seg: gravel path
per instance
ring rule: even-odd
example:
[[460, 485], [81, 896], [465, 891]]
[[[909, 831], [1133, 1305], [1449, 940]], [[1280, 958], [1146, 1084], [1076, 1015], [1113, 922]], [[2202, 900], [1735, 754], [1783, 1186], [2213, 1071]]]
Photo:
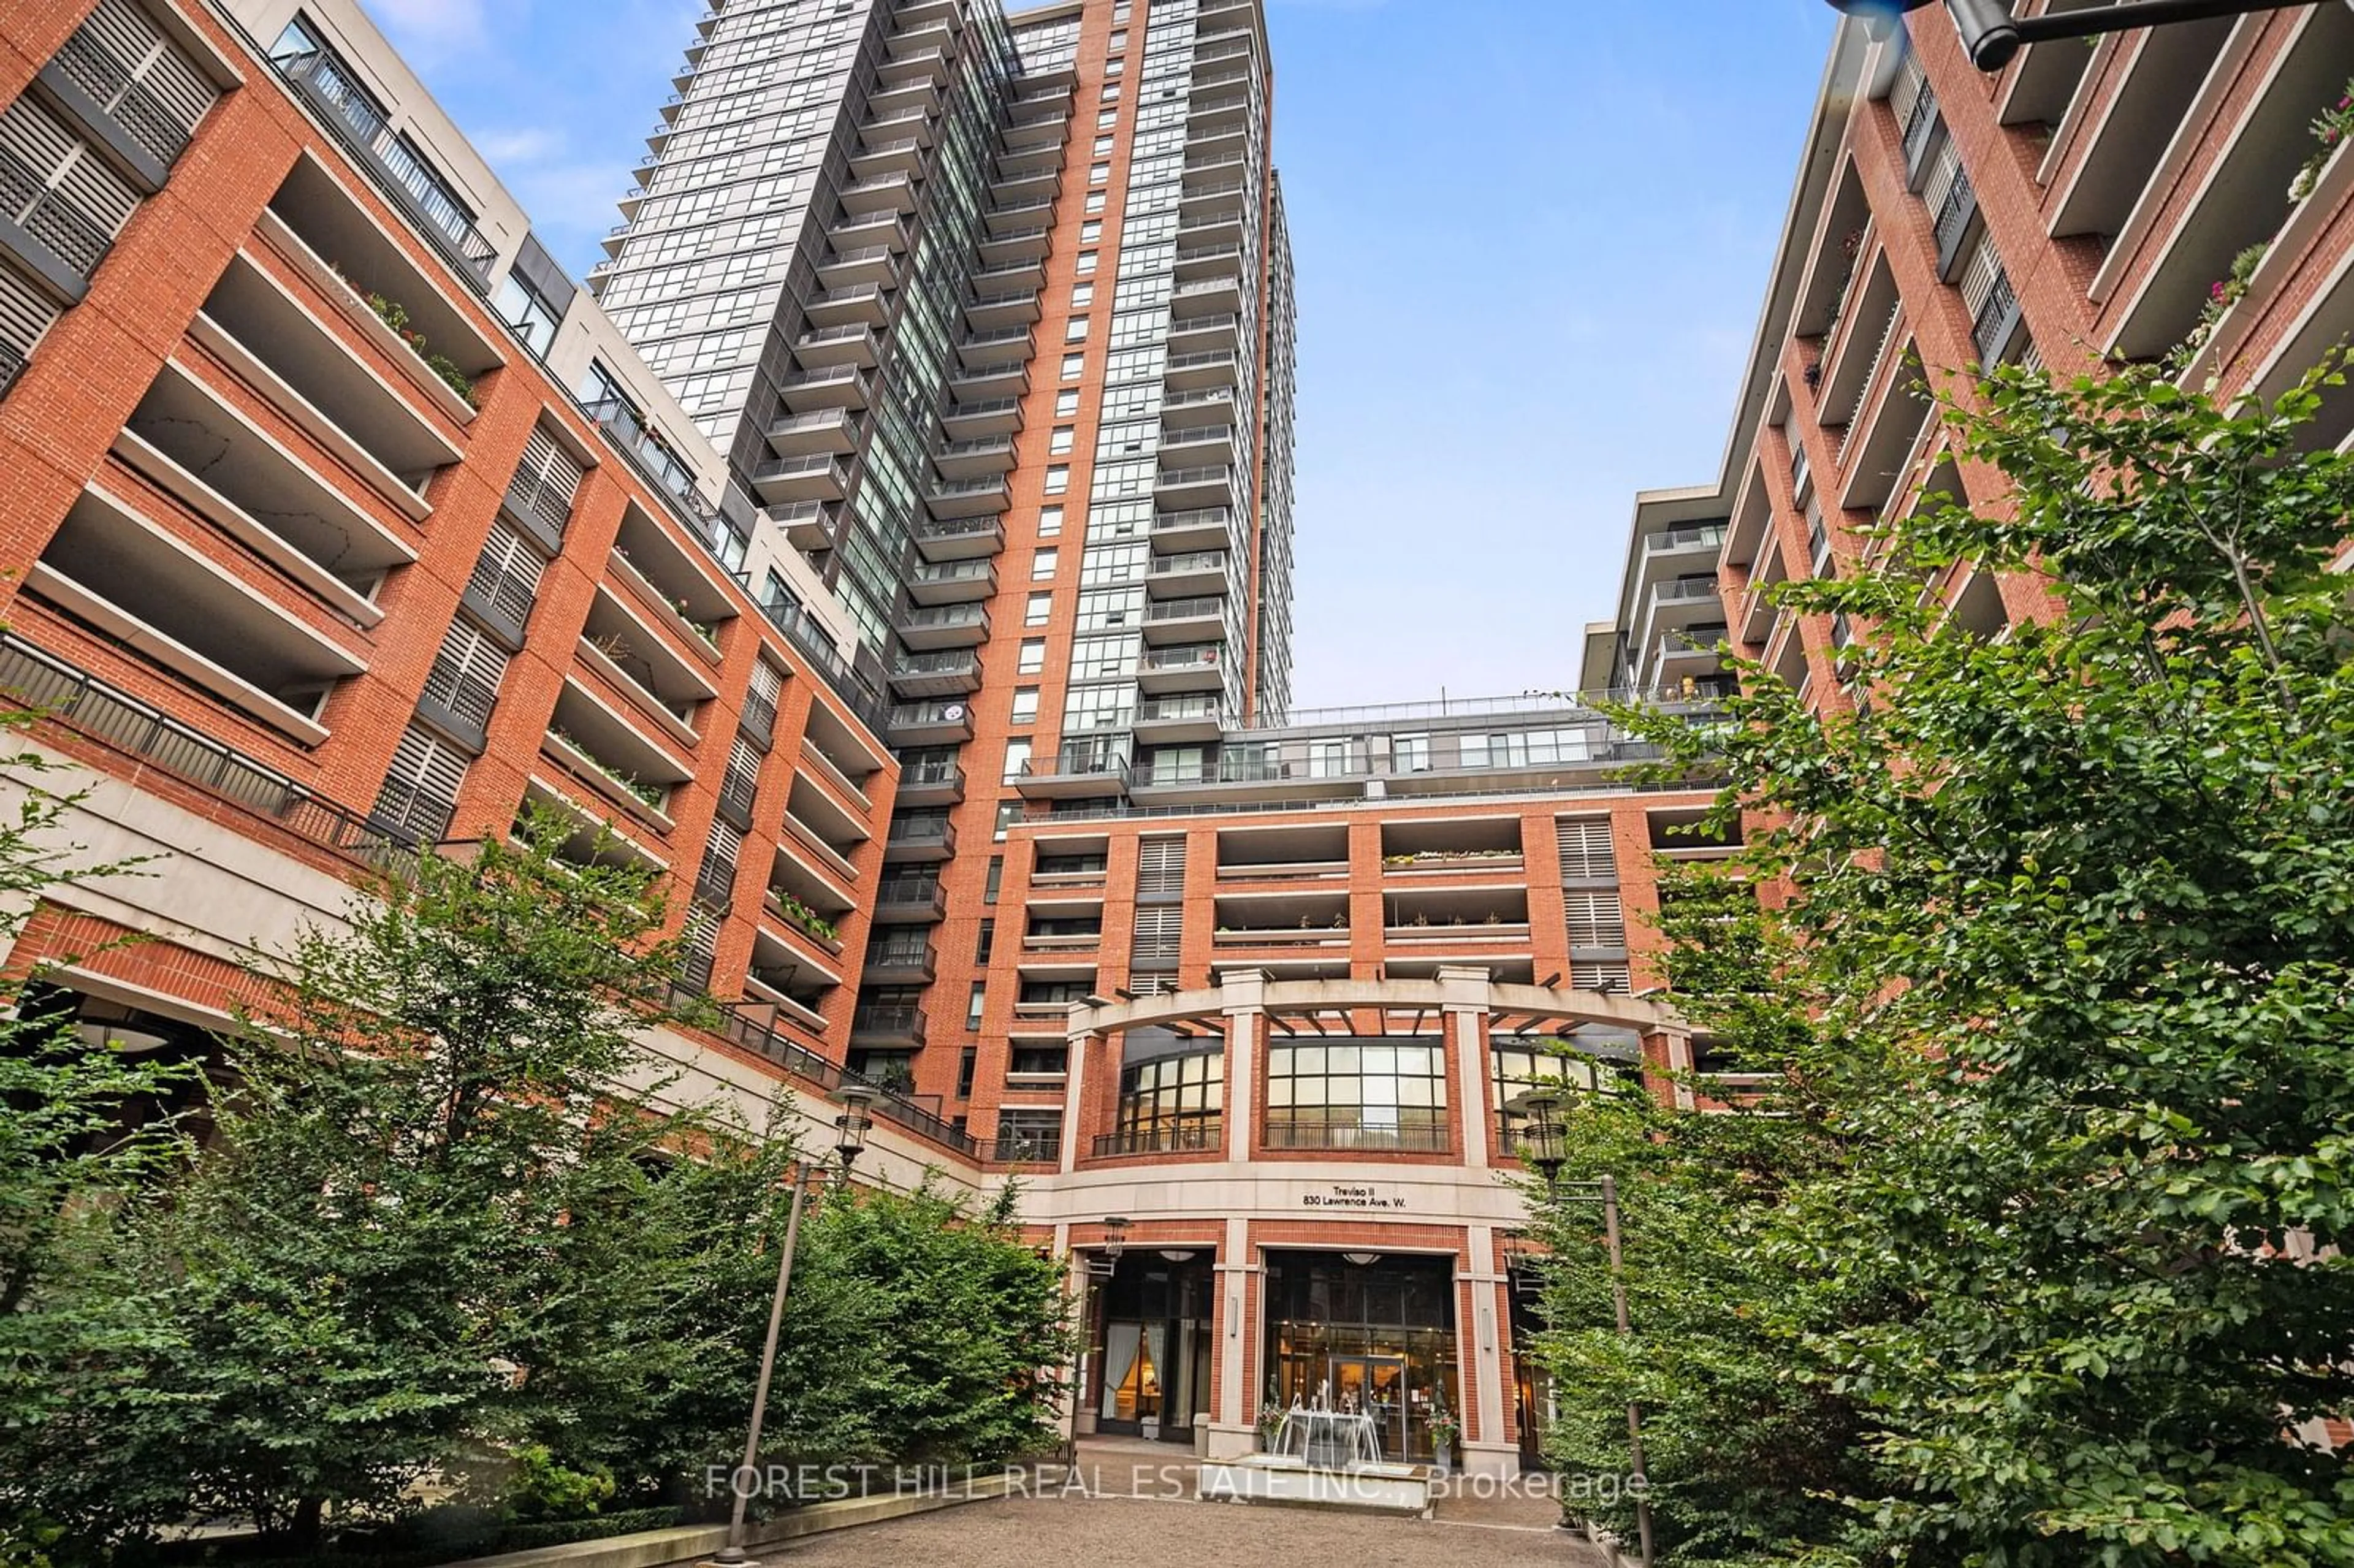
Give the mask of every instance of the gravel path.
[[1035, 1568], [1042, 1563], [1084, 1563], [1095, 1568], [1163, 1568], [1175, 1562], [1192, 1568], [1258, 1568], [1268, 1563], [1375, 1563], [1389, 1568], [1602, 1568], [1603, 1558], [1582, 1542], [1556, 1531], [1505, 1524], [1406, 1520], [1277, 1507], [1075, 1496], [1006, 1499], [966, 1505], [795, 1542], [778, 1560], [835, 1568], [884, 1564], [922, 1564], [928, 1568]]

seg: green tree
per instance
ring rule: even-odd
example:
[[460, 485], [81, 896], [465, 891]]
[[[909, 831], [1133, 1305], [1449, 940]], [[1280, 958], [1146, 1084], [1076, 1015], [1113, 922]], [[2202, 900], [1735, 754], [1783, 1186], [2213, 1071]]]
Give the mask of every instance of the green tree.
[[559, 1308], [599, 1285], [581, 1271], [597, 1255], [568, 1222], [629, 1188], [684, 1128], [655, 1107], [653, 1075], [632, 1033], [666, 1010], [675, 948], [658, 939], [663, 904], [650, 874], [557, 859], [552, 823], [511, 842], [484, 842], [468, 861], [429, 855], [353, 906], [345, 932], [309, 931], [286, 958], [280, 1002], [256, 1014], [234, 1049], [239, 1088], [217, 1103], [216, 1134], [186, 1183], [127, 1217], [114, 1265], [83, 1279], [84, 1295], [138, 1302], [150, 1325], [143, 1345], [61, 1370], [54, 1388], [69, 1409], [41, 1427], [27, 1485], [48, 1510], [101, 1538], [187, 1518], [241, 1518], [310, 1544], [329, 1508], [346, 1518], [387, 1510], [422, 1476], [463, 1469], [534, 1429], [563, 1425], [548, 1407], [561, 1399], [594, 1403], [588, 1385], [613, 1369], [574, 1332], [582, 1314]]
[[[70, 1019], [28, 1004], [25, 980], [13, 980], [0, 991], [0, 1561], [32, 1560], [54, 1530], [28, 1513], [14, 1485], [10, 1435], [38, 1428], [69, 1407], [69, 1397], [53, 1374], [57, 1368], [139, 1340], [143, 1324], [118, 1301], [85, 1298], [71, 1283], [106, 1255], [114, 1213], [129, 1195], [182, 1162], [187, 1149], [171, 1107], [196, 1082], [195, 1065], [132, 1057], [84, 1041]], [[81, 794], [52, 792], [40, 781], [58, 767], [40, 753], [26, 751], [0, 758], [21, 793], [0, 829], [0, 945], [13, 944], [42, 897], [91, 878], [138, 872], [138, 863], [87, 863], [67, 836]], [[21, 732], [33, 715], [0, 714], [0, 728]]]
[[[2332, 364], [2271, 404], [2220, 408], [2139, 368], [2069, 383], [2005, 368], [1957, 422], [1964, 449], [2009, 476], [2007, 516], [1947, 505], [1887, 528], [1865, 569], [1780, 590], [1789, 613], [1845, 616], [1860, 635], [1841, 655], [1854, 707], [1816, 722], [1789, 690], [1755, 668], [1723, 723], [1697, 731], [1638, 716], [1676, 766], [1714, 765], [1731, 779], [1723, 807], [1764, 814], [1744, 858], [1758, 885], [1787, 888], [1766, 911], [1777, 986], [1807, 1029], [1751, 1060], [1804, 1085], [1839, 1158], [1794, 1167], [1766, 1218], [1762, 1254], [1818, 1283], [1781, 1373], [1856, 1400], [1878, 1485], [1853, 1488], [1860, 1516], [1920, 1559], [2010, 1564], [2314, 1564], [2354, 1562], [2354, 1474], [2307, 1436], [2354, 1395], [2354, 1286], [2346, 1258], [2354, 1095], [2354, 712], [2345, 583], [2327, 570], [2354, 509], [2354, 458], [2306, 449]], [[1944, 599], [1963, 566], [2045, 574], [2051, 611], [1986, 640], [1944, 623]], [[1723, 975], [1679, 995], [1695, 1012], [1739, 992]]]

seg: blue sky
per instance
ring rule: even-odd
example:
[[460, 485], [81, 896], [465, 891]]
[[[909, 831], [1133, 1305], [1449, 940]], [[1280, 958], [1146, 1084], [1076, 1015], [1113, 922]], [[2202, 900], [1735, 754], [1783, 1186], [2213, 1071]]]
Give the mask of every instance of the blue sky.
[[[1635, 490], [1712, 480], [1835, 16], [1822, 0], [1267, 0], [1277, 88], [1275, 158], [1286, 183], [1300, 297], [1296, 698], [1300, 706], [1499, 694], [1575, 684], [1583, 624], [1612, 612]], [[530, 211], [543, 238], [577, 273], [592, 262], [697, 16], [700, 0], [364, 0]]]

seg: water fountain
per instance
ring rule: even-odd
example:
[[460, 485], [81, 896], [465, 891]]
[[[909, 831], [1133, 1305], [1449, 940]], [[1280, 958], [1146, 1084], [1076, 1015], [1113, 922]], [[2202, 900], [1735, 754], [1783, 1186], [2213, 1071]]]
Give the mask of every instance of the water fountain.
[[1426, 1514], [1430, 1507], [1428, 1471], [1423, 1467], [1384, 1459], [1380, 1427], [1373, 1414], [1344, 1400], [1342, 1408], [1331, 1407], [1328, 1388], [1320, 1387], [1312, 1401], [1296, 1401], [1282, 1414], [1267, 1451], [1233, 1460], [1206, 1462], [1200, 1467], [1199, 1494], [1204, 1499], [1368, 1509], [1386, 1512]]

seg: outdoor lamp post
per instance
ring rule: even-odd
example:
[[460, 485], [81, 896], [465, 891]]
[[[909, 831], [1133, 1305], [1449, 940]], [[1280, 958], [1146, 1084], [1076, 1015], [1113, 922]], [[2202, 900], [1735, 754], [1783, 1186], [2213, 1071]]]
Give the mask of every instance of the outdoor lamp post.
[[[1548, 1195], [1561, 1202], [1598, 1202], [1603, 1211], [1617, 1330], [1622, 1337], [1632, 1338], [1631, 1320], [1625, 1286], [1618, 1203], [1615, 1177], [1606, 1173], [1597, 1181], [1561, 1183], [1557, 1177], [1566, 1160], [1567, 1130], [1560, 1116], [1564, 1097], [1558, 1090], [1543, 1086], [1522, 1092], [1506, 1105], [1527, 1118], [1520, 1151], [1524, 1163], [1543, 1174]], [[1638, 1404], [1630, 1400], [1627, 1407], [1629, 1439], [1629, 1473], [1635, 1492], [1641, 1563], [1648, 1568], [1654, 1563], [1654, 1542]]]
[[[791, 1176], [792, 1194], [742, 1462], [732, 1477], [733, 1499], [726, 1544], [712, 1561], [719, 1564], [749, 1565], [743, 1545], [748, 1500], [759, 1485], [758, 1453], [783, 1316], [790, 1289], [801, 1222], [808, 1195], [824, 1178], [824, 1165], [818, 1161], [796, 1160]], [[855, 1082], [843, 1084], [836, 1093], [843, 1110], [834, 1120], [837, 1138], [835, 1151], [845, 1185], [872, 1125], [871, 1107], [880, 1094], [874, 1086]]]
[[[2318, 3], [2322, 0], [2125, 0], [2115, 5], [2013, 18], [2002, 0], [1945, 0], [1958, 29], [1967, 53], [1979, 70], [1999, 73], [2025, 45], [2051, 39], [2086, 37], [2145, 26], [2281, 9]], [[1840, 13], [1892, 25], [1895, 17], [1932, 4], [1935, 0], [1827, 0]]]
[[865, 1146], [867, 1135], [873, 1125], [872, 1107], [881, 1097], [879, 1090], [873, 1086], [862, 1083], [843, 1083], [837, 1091], [837, 1099], [844, 1108], [834, 1123], [837, 1134], [835, 1150], [845, 1181]]

